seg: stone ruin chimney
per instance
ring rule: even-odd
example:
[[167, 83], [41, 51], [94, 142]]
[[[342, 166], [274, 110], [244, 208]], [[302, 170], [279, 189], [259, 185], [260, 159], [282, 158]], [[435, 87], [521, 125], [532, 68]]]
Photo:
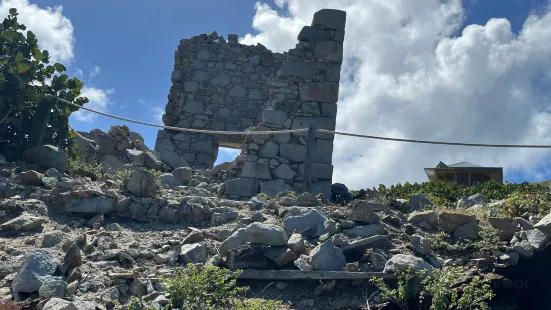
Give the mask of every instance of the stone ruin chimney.
[[[345, 32], [346, 12], [337, 10], [324, 9], [315, 13], [311, 26], [305, 26], [299, 33], [296, 47], [283, 54], [273, 53], [260, 44], [249, 46], [238, 44], [236, 35], [228, 35], [228, 42], [214, 32], [182, 40], [175, 54], [175, 69], [172, 74], [172, 85], [163, 121], [168, 126], [226, 131], [258, 131], [308, 128], [309, 124], [316, 123], [318, 129], [335, 130], [341, 66], [343, 58], [343, 44]], [[261, 192], [272, 196], [283, 190], [305, 191], [304, 168], [307, 132], [267, 135], [211, 135], [160, 130], [158, 134], [155, 149], [159, 150], [166, 146], [173, 149], [195, 169], [211, 169], [216, 159], [219, 147], [241, 148], [241, 155], [230, 165], [223, 192], [227, 197], [236, 198], [252, 197]], [[312, 190], [314, 194], [321, 193], [329, 197], [333, 170], [332, 157], [334, 136], [317, 132], [312, 169]]]

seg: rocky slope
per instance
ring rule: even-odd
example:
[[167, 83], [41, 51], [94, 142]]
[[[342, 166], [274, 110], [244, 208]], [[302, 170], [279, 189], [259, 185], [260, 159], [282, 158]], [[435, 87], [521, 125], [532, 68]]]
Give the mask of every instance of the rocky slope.
[[[43, 146], [26, 153], [24, 162], [8, 163], [0, 158], [0, 294], [5, 302], [11, 299], [27, 309], [97, 309], [126, 308], [125, 304], [133, 297], [141, 298], [158, 308], [169, 302], [159, 278], [173, 276], [175, 268], [189, 263], [214, 265], [235, 270], [289, 270], [314, 271], [378, 272], [382, 275], [409, 268], [431, 270], [445, 266], [464, 266], [471, 276], [495, 271], [499, 290], [503, 291], [503, 283], [518, 285], [514, 269], [518, 264], [526, 275], [526, 263], [550, 255], [545, 251], [551, 236], [551, 215], [541, 218], [533, 214], [512, 218], [493, 216], [492, 211], [506, 201], [489, 201], [481, 194], [462, 199], [454, 210], [439, 208], [424, 195], [413, 195], [410, 199], [395, 201], [391, 206], [375, 199], [357, 200], [346, 206], [336, 205], [321, 196], [283, 192], [274, 197], [260, 195], [246, 201], [223, 199], [219, 169], [193, 170], [183, 165], [174, 169], [161, 160], [165, 174], [134, 165], [121, 166], [115, 171], [91, 175], [70, 167], [66, 155], [55, 147]], [[327, 280], [243, 280], [239, 283], [252, 287], [251, 296], [282, 300], [286, 309], [361, 309], [369, 298], [372, 310], [380, 300], [368, 281], [355, 279]], [[509, 282], [498, 274], [500, 269], [513, 278]], [[502, 301], [499, 293], [494, 305]], [[392, 304], [380, 306], [392, 310]]]

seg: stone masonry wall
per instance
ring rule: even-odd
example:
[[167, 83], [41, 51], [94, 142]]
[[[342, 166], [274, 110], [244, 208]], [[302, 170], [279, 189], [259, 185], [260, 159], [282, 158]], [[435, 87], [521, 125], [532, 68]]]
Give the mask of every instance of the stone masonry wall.
[[[228, 42], [214, 32], [182, 40], [175, 54], [175, 65], [171, 80], [173, 81], [163, 119], [164, 124], [168, 126], [226, 131], [242, 131], [251, 126], [258, 124], [261, 120], [262, 111], [267, 107], [270, 84], [268, 80], [273, 79], [286, 57], [284, 54], [273, 53], [260, 44], [251, 47], [237, 43], [237, 35], [228, 35]], [[228, 136], [185, 133], [162, 130], [158, 134], [155, 149], [159, 150], [164, 147], [174, 149], [192, 168], [212, 168], [217, 156], [219, 146], [240, 148], [244, 136]]]
[[[173, 85], [170, 92], [163, 121], [168, 126], [229, 131], [234, 130], [269, 130], [306, 128], [314, 121], [320, 129], [334, 130], [335, 126], [346, 19], [346, 12], [326, 9], [315, 13], [311, 26], [305, 26], [298, 35], [298, 43], [295, 48], [283, 54], [273, 53], [261, 45], [247, 46], [237, 43], [237, 35], [228, 35], [228, 43], [215, 33], [199, 35], [188, 40], [182, 40], [175, 55], [175, 69], [172, 74]], [[155, 149], [159, 150], [165, 147], [173, 149], [194, 168], [212, 168], [217, 156], [219, 146], [242, 148], [241, 154], [232, 165], [228, 174], [233, 179], [225, 182], [224, 195], [234, 198], [250, 197], [262, 192], [273, 195], [284, 189], [302, 192], [304, 188], [304, 168], [307, 133], [272, 135], [227, 136], [186, 133], [163, 130], [158, 133]], [[317, 133], [314, 153], [313, 176], [313, 192], [329, 195], [333, 168], [332, 164], [333, 136]]]
[[[270, 93], [269, 107], [262, 112], [262, 122], [252, 130], [268, 130], [308, 128], [310, 123], [317, 123], [318, 129], [335, 130], [340, 74], [343, 55], [343, 46], [346, 18], [346, 12], [334, 10], [321, 10], [314, 15], [312, 26], [305, 26], [299, 34], [297, 47], [289, 51], [276, 77], [268, 79], [268, 84], [272, 86]], [[225, 182], [225, 194], [230, 197], [250, 197], [262, 192], [272, 196], [283, 190], [293, 190], [300, 193], [305, 191], [304, 172], [307, 132], [302, 132], [297, 134], [259, 135], [247, 136], [242, 148], [242, 152], [233, 168], [237, 173], [230, 173], [239, 177]], [[333, 135], [317, 133], [314, 151], [312, 174], [312, 190], [314, 194], [322, 193], [328, 197], [330, 193], [333, 168], [332, 163]]]

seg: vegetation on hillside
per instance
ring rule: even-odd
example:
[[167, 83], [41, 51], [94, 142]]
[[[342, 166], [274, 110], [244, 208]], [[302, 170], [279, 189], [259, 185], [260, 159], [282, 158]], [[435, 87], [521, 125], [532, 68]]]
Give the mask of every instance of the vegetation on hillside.
[[503, 215], [508, 216], [519, 216], [526, 212], [542, 215], [549, 213], [549, 206], [551, 202], [551, 195], [549, 187], [541, 184], [521, 183], [502, 183], [491, 181], [469, 187], [461, 186], [451, 182], [439, 181], [431, 181], [422, 183], [406, 183], [389, 186], [381, 185], [377, 188], [351, 193], [356, 197], [362, 199], [369, 192], [373, 193], [376, 198], [391, 204], [395, 203], [396, 199], [408, 199], [415, 194], [420, 193], [424, 195], [440, 207], [447, 208], [455, 208], [456, 203], [461, 199], [476, 194], [483, 194], [487, 199], [494, 200], [508, 200], [498, 207]]
[[[46, 96], [52, 95], [74, 103], [80, 106], [88, 102], [88, 98], [80, 97], [83, 84], [78, 78], [71, 78], [65, 73], [66, 67], [59, 63], [50, 64], [50, 56], [47, 50], [40, 50], [35, 34], [24, 25], [18, 22], [18, 14], [16, 8], [11, 8], [8, 15], [0, 25], [0, 152], [10, 159], [18, 158], [25, 149], [34, 119], [40, 105], [56, 99]], [[77, 107], [57, 103], [52, 110], [42, 144], [52, 144], [71, 152], [75, 132], [70, 132], [68, 126], [68, 118], [71, 113], [77, 111]]]

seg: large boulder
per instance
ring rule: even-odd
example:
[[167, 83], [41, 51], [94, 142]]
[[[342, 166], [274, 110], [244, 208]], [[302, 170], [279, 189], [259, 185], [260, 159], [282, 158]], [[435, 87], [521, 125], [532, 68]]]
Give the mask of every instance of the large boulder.
[[421, 193], [417, 193], [417, 194], [412, 195], [409, 200], [409, 204], [411, 211], [419, 211], [424, 209], [433, 207], [434, 203], [427, 198], [422, 194]]
[[0, 230], [7, 230], [20, 231], [18, 230], [26, 231], [30, 231], [37, 230], [42, 228], [42, 224], [46, 223], [45, 219], [40, 217], [34, 216], [28, 213], [23, 213], [23, 214], [15, 218], [4, 223], [0, 224]]
[[319, 237], [325, 233], [325, 229], [324, 222], [328, 219], [326, 215], [317, 210], [313, 209], [305, 213], [294, 216], [289, 216], [283, 220], [283, 226], [288, 236], [291, 236], [295, 231], [307, 237]]
[[344, 233], [349, 237], [354, 238], [360, 237], [361, 238], [368, 238], [373, 236], [378, 235], [386, 234], [386, 230], [382, 224], [370, 224], [372, 225], [358, 226], [351, 229], [345, 230], [344, 229]]
[[151, 173], [147, 171], [140, 169], [135, 169], [131, 174], [127, 184], [127, 190], [133, 194], [140, 197], [151, 197], [156, 189], [156, 181], [155, 176]]
[[467, 209], [476, 205], [483, 205], [487, 203], [488, 201], [486, 197], [481, 194], [476, 194], [468, 197], [465, 197], [461, 199], [457, 202], [456, 207], [457, 209], [464, 208], [462, 209]]
[[346, 260], [342, 250], [334, 244], [331, 239], [313, 249], [310, 253], [310, 262], [315, 271], [341, 271], [346, 264]]
[[246, 197], [252, 197], [257, 195], [259, 188], [259, 180], [252, 178], [238, 178], [229, 180], [224, 183], [225, 195], [234, 195]]
[[52, 298], [44, 305], [43, 310], [81, 310], [73, 303], [69, 301], [59, 298]]
[[32, 293], [38, 291], [44, 282], [49, 280], [56, 270], [59, 262], [48, 252], [44, 250], [35, 250], [30, 252], [17, 273], [12, 283], [12, 293]]
[[346, 219], [351, 221], [367, 223], [368, 224], [374, 224], [379, 223], [380, 217], [374, 211], [383, 211], [387, 207], [379, 203], [362, 200], [355, 200], [350, 206], [348, 211], [346, 215]]
[[253, 223], [236, 231], [222, 243], [219, 249], [219, 254], [224, 255], [229, 251], [237, 248], [246, 243], [261, 244], [271, 246], [282, 246], [287, 245], [288, 237], [283, 228], [273, 224]]
[[438, 222], [438, 214], [436, 211], [432, 210], [426, 210], [428, 211], [424, 211], [414, 212], [409, 215], [407, 221], [412, 224], [419, 225], [424, 222], [428, 224], [428, 226], [434, 228], [437, 226]]
[[429, 264], [422, 259], [411, 255], [402, 254], [398, 254], [393, 256], [388, 260], [386, 264], [383, 272], [387, 273], [391, 273], [397, 271], [407, 271], [411, 268], [414, 271], [421, 271], [426, 270], [430, 272], [435, 268]]
[[550, 213], [539, 221], [539, 222], [534, 225], [534, 228], [539, 230], [549, 237], [551, 237], [551, 213]]
[[70, 200], [65, 206], [65, 211], [68, 212], [82, 213], [97, 214], [107, 214], [113, 212], [116, 208], [116, 204], [114, 199], [110, 197], [104, 196], [97, 196], [99, 197], [94, 197], [75, 199]]
[[465, 224], [474, 222], [476, 223], [477, 221], [475, 216], [453, 211], [443, 210], [438, 213], [438, 228], [443, 231], [450, 233], [455, 231], [459, 227]]
[[492, 227], [498, 230], [498, 234], [501, 240], [505, 241], [506, 240], [510, 240], [514, 236], [516, 232], [522, 230], [518, 225], [517, 227], [517, 222], [513, 219], [509, 218], [489, 217], [488, 220]]
[[33, 163], [38, 164], [46, 168], [55, 168], [59, 171], [63, 171], [67, 168], [68, 162], [68, 157], [67, 153], [57, 147], [50, 145], [41, 145], [43, 146], [34, 147], [26, 150], [23, 154], [24, 159], [29, 162]]
[[159, 153], [161, 160], [171, 168], [176, 169], [180, 167], [189, 167], [188, 163], [184, 160], [172, 149], [167, 147], [163, 147], [160, 151]]

